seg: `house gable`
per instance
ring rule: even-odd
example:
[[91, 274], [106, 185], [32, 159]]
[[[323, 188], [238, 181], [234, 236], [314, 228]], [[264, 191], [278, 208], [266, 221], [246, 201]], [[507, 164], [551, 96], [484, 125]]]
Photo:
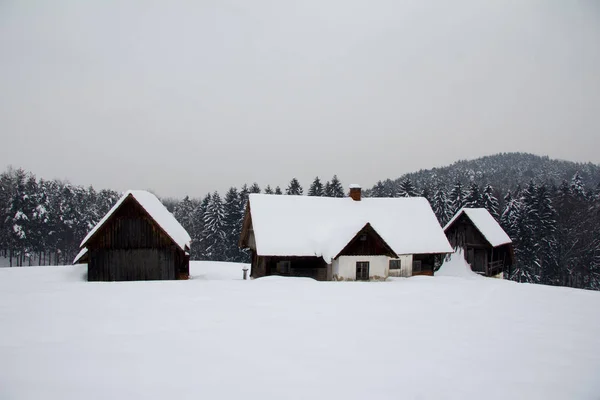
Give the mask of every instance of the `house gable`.
[[368, 222], [346, 245], [334, 258], [335, 260], [340, 256], [355, 256], [353, 255], [372, 256], [383, 255], [394, 258], [398, 256], [385, 241]]

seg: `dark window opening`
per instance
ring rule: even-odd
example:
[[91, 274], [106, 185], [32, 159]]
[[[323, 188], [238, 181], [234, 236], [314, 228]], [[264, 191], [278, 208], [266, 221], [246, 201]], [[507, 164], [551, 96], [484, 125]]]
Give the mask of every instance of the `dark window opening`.
[[401, 269], [401, 260], [397, 259], [398, 260], [389, 260], [389, 268], [390, 270], [395, 269]]
[[369, 280], [369, 262], [356, 262], [356, 280]]
[[422, 264], [421, 260], [417, 260], [413, 261], [413, 274], [422, 272]]

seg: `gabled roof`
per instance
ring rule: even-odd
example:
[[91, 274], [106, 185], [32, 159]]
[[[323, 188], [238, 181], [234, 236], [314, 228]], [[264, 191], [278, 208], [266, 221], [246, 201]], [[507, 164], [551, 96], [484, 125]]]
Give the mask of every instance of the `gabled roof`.
[[488, 211], [486, 208], [463, 208], [456, 213], [456, 215], [444, 226], [444, 231], [448, 230], [460, 216], [464, 214], [473, 224], [476, 228], [484, 237], [488, 241], [492, 247], [497, 247], [506, 244], [512, 243], [512, 241], [500, 225]]
[[88, 234], [81, 243], [80, 247], [85, 247], [88, 242], [102, 227], [119, 208], [127, 198], [133, 198], [178, 246], [180, 248], [185, 251], [190, 249], [191, 238], [187, 232], [155, 195], [149, 192], [141, 190], [129, 190], [119, 199], [111, 209], [93, 229]]
[[83, 248], [82, 248], [73, 261], [73, 264], [78, 264], [81, 260], [81, 262], [85, 263], [86, 260], [85, 259], [87, 255], [88, 251], [89, 250], [85, 247]]
[[355, 201], [348, 197], [342, 198], [278, 195], [250, 194], [249, 199], [249, 207], [258, 255], [267, 256], [322, 256], [328, 264], [368, 222], [396, 254], [416, 254], [449, 253], [453, 251], [427, 200], [423, 198], [364, 198], [360, 201]]

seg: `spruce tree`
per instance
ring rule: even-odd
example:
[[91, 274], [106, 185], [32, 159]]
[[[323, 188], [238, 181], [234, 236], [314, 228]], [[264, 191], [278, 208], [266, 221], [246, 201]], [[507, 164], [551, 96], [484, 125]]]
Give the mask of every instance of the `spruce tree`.
[[281, 188], [278, 186], [276, 186], [274, 193], [276, 195], [281, 195], [283, 194]]
[[448, 200], [450, 204], [450, 209], [452, 215], [456, 214], [461, 208], [465, 207], [466, 203], [466, 194], [464, 190], [461, 181], [457, 180], [448, 197]]
[[259, 186], [255, 181], [250, 188], [249, 191], [251, 193], [261, 193], [261, 190]]
[[345, 192], [343, 187], [337, 176], [338, 175], [334, 175], [330, 183], [330, 196], [328, 197], [335, 197], [340, 198], [345, 197]]
[[274, 194], [274, 192], [270, 185], [267, 185], [264, 190], [264, 193], [267, 194]]
[[480, 208], [484, 206], [483, 202], [483, 198], [479, 186], [475, 182], [471, 182], [468, 193], [466, 198], [464, 207], [473, 208]]
[[400, 183], [398, 192], [397, 197], [415, 197], [417, 196], [417, 192], [415, 187], [409, 177], [404, 178]]
[[484, 190], [483, 195], [483, 207], [488, 210], [488, 211], [497, 221], [500, 219], [499, 212], [499, 203], [497, 198], [495, 197], [493, 189], [491, 185], [487, 184]]
[[440, 225], [444, 226], [448, 222], [452, 216], [450, 214], [449, 205], [446, 196], [445, 192], [441, 184], [436, 190], [433, 200], [432, 208], [440, 224]]
[[327, 197], [333, 197], [332, 194], [331, 185], [329, 181], [327, 181], [324, 186], [323, 191], [324, 196]]
[[324, 189], [322, 184], [318, 176], [317, 175], [314, 180], [310, 187], [308, 192], [308, 196], [323, 196], [324, 194]]
[[240, 201], [239, 194], [236, 188], [231, 187], [225, 195], [223, 229], [225, 237], [225, 255], [224, 259], [227, 261], [236, 262], [240, 261], [240, 252], [238, 248], [238, 243], [241, 231], [241, 221], [243, 217], [243, 212], [240, 206]]
[[382, 181], [380, 179], [375, 185], [372, 190], [371, 193], [371, 197], [386, 197], [385, 188]]
[[206, 242], [206, 255], [209, 260], [217, 261], [221, 261], [225, 259], [225, 237], [224, 224], [225, 215], [224, 206], [219, 193], [215, 191], [212, 195], [204, 217], [204, 238]]
[[207, 210], [212, 198], [211, 194], [209, 192], [196, 206], [194, 210], [194, 231], [190, 234], [192, 239], [191, 254], [191, 259], [198, 260], [207, 260], [207, 249], [208, 243], [205, 237], [205, 224], [204, 220], [206, 215]]
[[302, 187], [296, 178], [293, 178], [290, 182], [289, 186], [286, 190], [286, 194], [289, 195], [302, 195], [303, 193], [303, 189]]

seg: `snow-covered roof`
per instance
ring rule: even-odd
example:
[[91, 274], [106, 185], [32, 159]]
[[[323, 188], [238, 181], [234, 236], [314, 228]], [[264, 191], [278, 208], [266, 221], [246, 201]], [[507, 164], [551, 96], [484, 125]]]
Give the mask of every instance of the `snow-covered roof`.
[[73, 261], [73, 265], [74, 264], [80, 263], [78, 262], [87, 254], [88, 250], [85, 246], [84, 248], [82, 248]]
[[111, 209], [93, 229], [88, 234], [81, 243], [80, 247], [84, 247], [89, 239], [105, 224], [114, 213], [129, 196], [133, 197], [176, 244], [184, 251], [190, 247], [191, 239], [188, 233], [155, 195], [149, 192], [141, 190], [129, 190], [119, 199]]
[[452, 253], [452, 249], [427, 200], [423, 198], [364, 198], [360, 201], [355, 201], [348, 197], [342, 198], [250, 194], [249, 201], [257, 253], [264, 256], [321, 256], [329, 263], [368, 222], [396, 254]]
[[500, 225], [488, 211], [486, 208], [463, 208], [456, 213], [456, 214], [446, 225], [443, 230], [445, 231], [464, 213], [473, 223], [478, 230], [493, 247], [497, 247], [506, 244], [512, 243], [512, 241]]

